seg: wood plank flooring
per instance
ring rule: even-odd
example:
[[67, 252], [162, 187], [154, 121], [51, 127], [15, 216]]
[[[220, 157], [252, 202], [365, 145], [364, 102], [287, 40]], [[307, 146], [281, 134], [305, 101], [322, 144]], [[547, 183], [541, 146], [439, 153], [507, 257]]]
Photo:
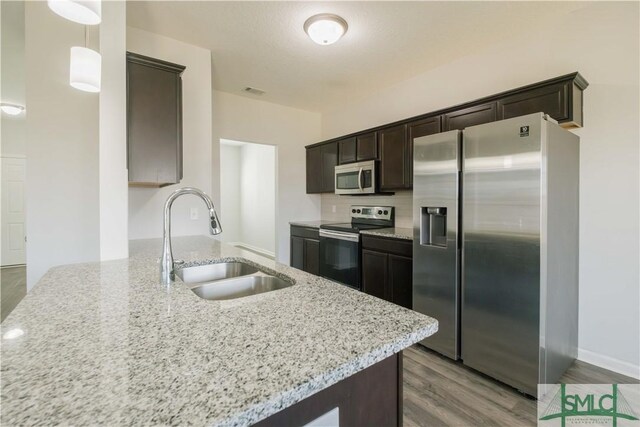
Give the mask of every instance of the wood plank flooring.
[[[522, 394], [516, 390], [421, 346], [417, 345], [405, 350], [403, 363], [404, 375], [404, 415], [404, 427], [427, 426], [536, 426], [536, 401]], [[561, 379], [565, 383], [639, 383], [637, 380], [577, 360]]]
[[26, 266], [18, 266], [16, 267], [6, 267], [0, 268], [0, 322], [4, 320], [9, 314], [13, 310], [26, 294]]

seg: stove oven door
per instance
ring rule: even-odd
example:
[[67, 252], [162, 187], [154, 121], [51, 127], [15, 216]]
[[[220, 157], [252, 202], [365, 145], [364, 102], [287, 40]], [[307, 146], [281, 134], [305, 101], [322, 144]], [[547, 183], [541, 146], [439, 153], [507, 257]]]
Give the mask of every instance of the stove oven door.
[[359, 233], [352, 233], [330, 230], [320, 229], [319, 233], [320, 239], [320, 275], [324, 277], [358, 289], [360, 289], [360, 238]]

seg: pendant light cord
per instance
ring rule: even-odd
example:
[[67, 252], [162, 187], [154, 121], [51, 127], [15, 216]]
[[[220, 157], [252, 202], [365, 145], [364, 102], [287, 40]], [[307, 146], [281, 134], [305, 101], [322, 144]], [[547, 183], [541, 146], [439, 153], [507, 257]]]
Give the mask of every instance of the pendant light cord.
[[85, 44], [85, 48], [88, 48], [88, 36], [87, 27], [85, 24], [84, 28]]

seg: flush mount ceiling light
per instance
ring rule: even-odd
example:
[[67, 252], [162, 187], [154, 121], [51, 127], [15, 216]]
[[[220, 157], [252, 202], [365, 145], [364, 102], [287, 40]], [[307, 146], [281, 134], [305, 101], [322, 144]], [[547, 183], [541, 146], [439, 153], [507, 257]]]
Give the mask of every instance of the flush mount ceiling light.
[[0, 103], [0, 109], [5, 113], [13, 116], [21, 114], [25, 109], [25, 107], [21, 105], [8, 103]]
[[70, 85], [77, 89], [88, 92], [100, 92], [101, 82], [101, 55], [97, 52], [89, 48], [76, 46], [71, 47], [70, 62]]
[[334, 43], [340, 39], [346, 32], [348, 28], [347, 22], [342, 18], [336, 15], [330, 14], [319, 14], [308, 18], [304, 24], [304, 30], [314, 42], [320, 45], [329, 45]]
[[101, 22], [101, 0], [48, 0], [48, 7], [57, 14], [65, 18], [74, 22], [86, 25], [95, 25]]

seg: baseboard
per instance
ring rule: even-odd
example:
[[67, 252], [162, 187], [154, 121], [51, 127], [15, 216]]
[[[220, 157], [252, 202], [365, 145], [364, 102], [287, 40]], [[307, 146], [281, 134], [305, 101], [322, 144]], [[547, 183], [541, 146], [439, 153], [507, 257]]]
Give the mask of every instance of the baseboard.
[[579, 348], [578, 351], [578, 359], [596, 366], [613, 371], [617, 373], [637, 379], [640, 379], [640, 367], [631, 363], [587, 350]]
[[225, 242], [230, 245], [237, 247], [241, 249], [245, 249], [250, 251], [255, 252], [263, 256], [267, 257], [271, 259], [275, 259], [275, 253], [266, 250], [243, 242]]

